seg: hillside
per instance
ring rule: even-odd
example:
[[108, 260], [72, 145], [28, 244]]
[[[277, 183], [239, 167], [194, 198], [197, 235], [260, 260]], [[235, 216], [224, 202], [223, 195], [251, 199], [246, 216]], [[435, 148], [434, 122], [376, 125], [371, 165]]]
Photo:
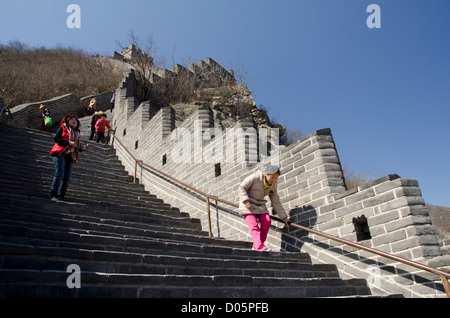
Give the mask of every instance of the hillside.
[[[11, 107], [22, 104], [45, 100], [66, 94], [72, 94], [81, 97], [102, 93], [108, 91], [115, 91], [121, 81], [132, 66], [116, 56], [123, 57], [124, 52], [119, 53], [114, 52], [116, 58], [93, 56], [83, 50], [71, 48], [28, 48], [25, 44], [18, 42], [13, 42], [7, 45], [0, 45], [0, 96], [6, 105]], [[243, 84], [238, 91], [229, 92], [227, 87], [220, 87], [215, 89], [207, 88], [197, 90], [189, 102], [193, 105], [210, 105], [222, 114], [219, 119], [223, 127], [227, 127], [229, 118], [239, 116], [239, 111], [235, 104], [237, 100], [246, 113], [251, 113], [258, 125], [273, 125], [273, 121], [264, 110], [258, 109], [249, 89]], [[442, 237], [448, 237], [450, 232], [450, 208], [429, 205], [430, 214], [434, 222], [441, 229]], [[348, 188], [354, 188], [362, 184], [367, 184], [373, 181], [375, 177], [366, 175], [344, 168]], [[302, 132], [275, 124], [280, 128], [282, 138], [281, 143], [288, 145], [300, 139], [304, 136]], [[178, 110], [177, 114], [182, 113], [190, 114], [193, 109], [182, 103], [173, 106]], [[186, 116], [176, 120], [183, 121]]]
[[0, 96], [6, 105], [12, 106], [50, 99], [54, 97], [72, 93], [77, 96], [82, 97], [115, 90], [123, 77], [123, 73], [108, 59], [92, 56], [81, 50], [70, 48], [57, 48], [53, 49], [41, 48], [29, 48], [18, 41], [5, 46], [0, 45]]
[[[450, 208], [428, 206], [428, 212], [421, 197], [417, 180], [401, 178], [397, 175], [389, 175], [374, 181], [367, 180], [367, 186], [346, 184], [344, 174], [330, 129], [322, 129], [311, 134], [286, 147], [280, 147], [279, 165], [283, 170], [282, 182], [286, 190], [279, 197], [289, 208], [292, 221], [322, 231], [336, 233], [341, 238], [353, 241], [359, 239], [354, 220], [363, 213], [368, 222], [372, 247], [376, 249], [388, 247], [394, 252], [407, 255], [412, 260], [430, 259], [436, 267], [448, 266], [450, 253], [448, 217]], [[206, 128], [219, 126], [221, 130], [241, 119], [245, 119], [237, 123], [252, 128], [266, 124], [255, 119], [260, 114], [251, 112], [256, 106], [249, 90], [238, 91], [241, 86], [227, 80], [234, 73], [225, 69], [211, 58], [188, 67], [175, 64], [173, 70], [151, 67], [152, 72], [142, 84], [137, 76], [138, 68], [133, 68], [118, 86], [113, 86], [106, 101], [110, 101], [114, 90], [116, 94], [116, 102], [111, 119], [114, 129], [119, 133], [115, 140], [121, 140], [116, 154], [123, 164], [125, 171], [138, 173], [137, 166], [130, 164], [125, 151], [121, 148], [134, 149], [133, 156], [152, 166], [162, 167], [172, 176], [192, 186], [235, 202], [236, 185], [256, 166], [237, 164], [216, 159], [213, 172], [212, 165], [190, 165], [187, 169], [174, 160], [167, 160], [166, 151], [173, 149], [178, 141], [171, 138], [175, 128], [192, 129], [196, 119]], [[314, 262], [332, 262], [349, 277], [361, 277], [359, 265], [349, 266], [348, 255], [330, 248], [323, 249], [323, 242], [315, 239], [311, 241], [304, 234], [296, 232], [270, 235], [270, 245], [291, 252], [307, 252], [315, 257]], [[149, 191], [171, 206], [181, 208], [192, 217], [202, 222], [202, 229], [207, 226], [204, 216], [204, 199], [176, 187], [170, 182], [166, 184], [141, 166], [138, 179]], [[90, 72], [107, 69], [102, 65], [111, 65], [110, 73], [100, 73], [104, 78], [116, 73], [121, 76], [121, 67], [128, 65], [127, 60], [84, 56], [85, 62], [80, 58], [80, 65], [72, 74], [65, 68], [58, 69], [67, 58], [64, 54], [54, 55], [55, 60], [43, 58], [38, 63], [37, 70], [44, 68], [44, 60], [55, 66], [55, 73], [47, 72], [51, 83], [63, 83], [66, 79], [58, 79], [58, 71], [62, 72], [73, 81], [68, 87], [82, 88], [76, 73], [86, 69]], [[217, 210], [210, 223], [211, 234], [228, 240], [240, 240], [247, 231], [246, 225], [235, 221], [242, 221], [241, 217], [231, 213], [225, 215]], [[71, 94], [52, 99], [52, 114], [62, 115], [69, 110], [80, 109], [79, 117], [84, 113], [83, 101], [87, 101], [90, 97], [80, 98]], [[40, 126], [39, 100], [34, 103], [13, 108], [14, 115], [21, 111], [11, 122], [32, 118], [39, 121], [28, 127], [34, 129]], [[436, 282], [414, 273], [414, 283], [407, 283], [408, 294], [421, 294], [424, 286], [431, 286], [430, 294], [436, 294]], [[3, 60], [15, 54], [21, 58], [9, 65], [9, 69], [24, 69], [26, 65], [34, 67], [26, 57], [28, 53], [20, 48], [15, 51], [11, 50], [2, 55]], [[392, 278], [388, 270], [382, 279], [395, 285], [403, 284], [403, 279]], [[4, 89], [14, 87], [16, 82], [4, 76]], [[15, 164], [10, 160], [12, 150], [5, 145], [7, 160], [7, 164]], [[379, 285], [380, 293], [391, 292], [392, 288]], [[365, 268], [374, 257], [367, 257], [360, 265]], [[38, 93], [48, 86], [38, 82]], [[89, 93], [102, 86], [92, 84]], [[6, 189], [10, 188], [4, 179], [1, 184]], [[87, 93], [80, 90], [76, 93], [81, 96]], [[11, 142], [7, 137], [3, 142]], [[382, 268], [389, 263], [381, 263]], [[14, 169], [4, 168], [5, 172]], [[92, 65], [88, 60], [96, 61]], [[240, 106], [240, 112], [235, 111]]]

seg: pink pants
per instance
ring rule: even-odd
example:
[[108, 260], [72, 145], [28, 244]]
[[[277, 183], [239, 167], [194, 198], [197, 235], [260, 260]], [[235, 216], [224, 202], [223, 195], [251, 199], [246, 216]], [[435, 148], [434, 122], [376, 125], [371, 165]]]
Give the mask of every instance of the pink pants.
[[[253, 248], [256, 250], [264, 250], [268, 248], [263, 244], [266, 240], [270, 227], [271, 221], [270, 217], [268, 213], [260, 215], [254, 214], [245, 215], [244, 217], [248, 225], [253, 241]], [[260, 222], [261, 226], [258, 225], [258, 221]]]

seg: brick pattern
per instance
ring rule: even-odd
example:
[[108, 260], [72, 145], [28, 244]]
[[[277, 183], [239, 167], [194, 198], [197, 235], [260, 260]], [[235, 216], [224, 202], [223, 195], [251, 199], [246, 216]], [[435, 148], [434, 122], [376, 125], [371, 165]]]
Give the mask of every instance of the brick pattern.
[[97, 100], [97, 110], [105, 111], [111, 108], [110, 102], [113, 94], [113, 92], [106, 92], [104, 93], [79, 98], [73, 94], [69, 94], [53, 98], [53, 99], [26, 104], [19, 105], [11, 109], [13, 119], [8, 120], [8, 124], [13, 126], [37, 129], [41, 129], [42, 118], [39, 106], [43, 103], [50, 110], [53, 121], [53, 128], [54, 130], [58, 128], [63, 117], [67, 115], [75, 115], [79, 117], [86, 116], [85, 109], [89, 104], [91, 98], [95, 97]]
[[[361, 243], [375, 248], [413, 260], [426, 263], [442, 256], [417, 180], [400, 178], [396, 175], [389, 175], [376, 181], [364, 188], [347, 190], [338, 154], [330, 129], [321, 129], [288, 147], [279, 147], [279, 163], [282, 173], [279, 179], [280, 197], [286, 210], [290, 212], [292, 221], [348, 240], [357, 241], [353, 219], [365, 215], [372, 238]], [[120, 139], [136, 158], [200, 190], [237, 204], [238, 200], [237, 189], [240, 182], [251, 173], [266, 166], [274, 157], [269, 157], [265, 161], [252, 164], [248, 162], [210, 162], [204, 151], [213, 146], [214, 139], [205, 141], [195, 137], [199, 134], [196, 124], [200, 123], [202, 131], [210, 127], [217, 127], [212, 110], [207, 107], [198, 107], [179, 127], [175, 127], [175, 110], [171, 107], [165, 107], [155, 114], [148, 102], [137, 105], [132, 99], [133, 72], [116, 92], [116, 103], [113, 115], [114, 126]], [[400, 288], [404, 293], [404, 284], [399, 284], [397, 276], [391, 274], [392, 262], [382, 259], [340, 244], [298, 231], [287, 232], [280, 224], [273, 224], [277, 229], [270, 232], [268, 242], [272, 248], [295, 251], [307, 251], [318, 262], [334, 262], [342, 272], [350, 277], [357, 275], [368, 277], [367, 264], [375, 264], [382, 269], [383, 281], [390, 288]], [[207, 229], [207, 219], [205, 198], [158, 175], [146, 168], [138, 166], [137, 176], [150, 192], [154, 193], [173, 206], [181, 207], [193, 217], [200, 219], [203, 228]], [[214, 236], [238, 240], [250, 240], [247, 225], [234, 208], [212, 201], [211, 217]], [[190, 148], [182, 154], [193, 161], [188, 164], [174, 162], [172, 155], [178, 145], [183, 131], [190, 132]], [[396, 263], [397, 272], [403, 271], [409, 294], [435, 293], [432, 288], [425, 288], [411, 277], [411, 268], [405, 269]], [[119, 144], [115, 143], [118, 155], [130, 173], [134, 173], [135, 163]], [[251, 146], [227, 140], [223, 144], [234, 148], [236, 154], [244, 154], [248, 160]], [[255, 127], [254, 123], [243, 120], [236, 122], [236, 127]], [[439, 265], [448, 266], [450, 261], [445, 258]], [[420, 277], [427, 277], [432, 281], [437, 280], [422, 272]], [[216, 165], [220, 164], [220, 176], [216, 176]], [[385, 286], [379, 286], [373, 290], [384, 291]]]

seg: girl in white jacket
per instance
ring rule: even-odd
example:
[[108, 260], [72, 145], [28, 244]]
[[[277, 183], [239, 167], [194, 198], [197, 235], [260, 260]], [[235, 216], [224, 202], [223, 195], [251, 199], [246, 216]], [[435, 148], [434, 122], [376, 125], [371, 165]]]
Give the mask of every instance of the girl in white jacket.
[[[278, 166], [269, 166], [264, 172], [258, 171], [244, 179], [238, 188], [239, 198], [239, 213], [244, 216], [249, 228], [253, 241], [253, 249], [260, 251], [269, 250], [264, 244], [271, 224], [271, 220], [266, 205], [267, 202], [264, 198], [268, 195], [275, 211], [281, 219], [288, 225], [290, 221], [287, 214], [282, 205], [277, 192], [277, 180], [280, 174]], [[258, 225], [259, 220], [260, 226]]]

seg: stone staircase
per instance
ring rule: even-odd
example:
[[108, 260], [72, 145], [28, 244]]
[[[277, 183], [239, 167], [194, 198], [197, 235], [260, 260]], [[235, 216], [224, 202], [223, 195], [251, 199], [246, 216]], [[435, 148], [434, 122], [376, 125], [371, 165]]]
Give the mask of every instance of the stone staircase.
[[[149, 193], [140, 185], [132, 183], [132, 177], [127, 174], [110, 146], [90, 142], [87, 151], [82, 153], [80, 162], [75, 165], [65, 202], [53, 202], [48, 195], [54, 172], [53, 164], [49, 152], [53, 144], [53, 134], [27, 129], [0, 125], [0, 298], [29, 297], [150, 297], [202, 298], [219, 297], [233, 298], [325, 297], [365, 297], [371, 293], [365, 280], [357, 279], [341, 280], [334, 265], [312, 264], [309, 255], [301, 253], [263, 252], [251, 251], [250, 243], [211, 238], [201, 229], [199, 221], [168, 205]], [[69, 288], [68, 280], [73, 273], [69, 270], [71, 263], [80, 267], [80, 288]]]

